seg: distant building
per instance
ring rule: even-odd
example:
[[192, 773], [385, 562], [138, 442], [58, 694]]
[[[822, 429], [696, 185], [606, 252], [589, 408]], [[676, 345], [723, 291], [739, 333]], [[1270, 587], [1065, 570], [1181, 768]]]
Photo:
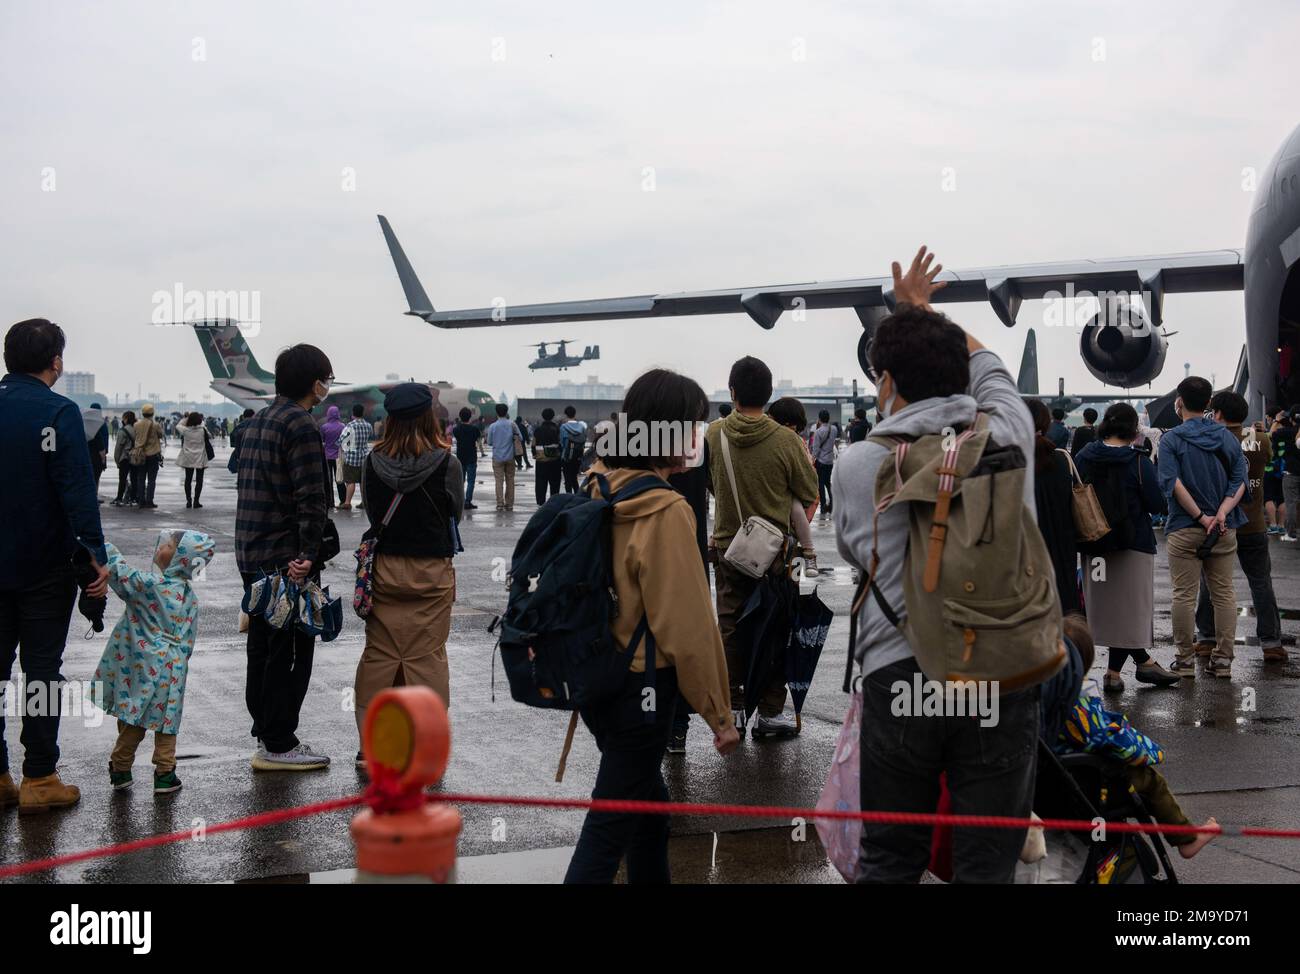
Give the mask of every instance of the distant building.
[[56, 382], [53, 388], [55, 392], [70, 398], [82, 396], [92, 397], [96, 394], [95, 387], [95, 374], [87, 372], [65, 372]]
[[560, 379], [558, 385], [550, 387], [538, 387], [535, 391], [535, 399], [596, 400], [622, 400], [625, 394], [625, 387], [620, 384], [599, 382], [598, 376], [589, 375], [585, 382], [579, 383], [566, 379]]
[[[825, 398], [851, 398], [862, 393], [851, 383], [846, 383], [842, 377], [830, 377], [825, 383], [802, 386], [795, 386], [793, 380], [781, 379], [776, 381], [770, 401], [786, 397], [815, 400]], [[715, 392], [710, 398], [713, 402], [730, 402], [730, 390], [723, 389]]]

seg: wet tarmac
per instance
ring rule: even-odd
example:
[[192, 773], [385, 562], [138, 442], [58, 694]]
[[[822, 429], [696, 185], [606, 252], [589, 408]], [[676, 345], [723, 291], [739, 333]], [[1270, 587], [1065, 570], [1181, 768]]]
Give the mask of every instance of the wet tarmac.
[[[169, 462], [159, 474], [156, 512], [102, 507], [106, 534], [133, 563], [146, 564], [162, 527], [194, 527], [215, 536], [219, 553], [200, 584], [200, 634], [191, 665], [178, 751], [182, 792], [155, 798], [150, 789], [149, 738], [139, 751], [135, 788], [114, 794], [108, 786], [107, 761], [116, 734], [111, 722], [64, 718], [60, 773], [83, 790], [81, 805], [64, 812], [20, 819], [13, 810], [0, 814], [0, 862], [13, 863], [181, 829], [189, 830], [262, 811], [351, 795], [365, 784], [352, 762], [359, 744], [353, 716], [346, 708], [363, 639], [362, 623], [347, 608], [342, 636], [318, 649], [298, 735], [335, 761], [327, 772], [255, 774], [248, 765], [254, 748], [243, 698], [245, 658], [237, 623], [241, 589], [233, 553], [234, 478], [225, 469], [226, 450], [219, 446], [198, 511], [185, 510], [179, 470]], [[1224, 824], [1300, 828], [1300, 654], [1287, 664], [1265, 666], [1253, 641], [1254, 617], [1240, 615], [1238, 657], [1231, 680], [1202, 677], [1165, 690], [1130, 685], [1108, 701], [1166, 749], [1164, 773], [1195, 822], [1214, 814]], [[494, 512], [490, 464], [481, 464], [475, 499], [481, 505], [461, 525], [465, 552], [456, 559], [458, 593], [450, 640], [453, 746], [446, 791], [572, 797], [588, 796], [599, 756], [589, 735], [579, 730], [563, 784], [553, 781], [568, 715], [537, 711], [512, 702], [498, 667], [493, 701], [493, 639], [485, 628], [504, 603], [504, 571], [521, 528], [534, 509], [531, 471], [520, 473], [515, 511]], [[819, 519], [812, 526], [825, 576], [819, 593], [837, 615], [803, 714], [803, 733], [792, 741], [746, 742], [727, 760], [716, 756], [708, 729], [695, 717], [686, 755], [665, 758], [665, 778], [675, 801], [813, 806], [818, 798], [847, 703], [840, 686], [853, 580], [836, 552], [831, 521]], [[353, 854], [345, 812], [193, 841], [47, 872], [28, 881], [104, 882], [352, 881]], [[801, 842], [789, 826], [775, 828], [770, 820], [678, 817], [673, 824], [672, 862], [676, 880], [700, 882], [838, 882], [810, 826]], [[565, 810], [465, 806], [459, 882], [551, 882], [562, 877], [582, 814]], [[1193, 882], [1300, 882], [1300, 841], [1224, 836], [1190, 862], [1177, 861], [1180, 879]], [[1289, 638], [1300, 629], [1300, 545], [1272, 544], [1275, 585]], [[112, 597], [105, 632], [87, 641], [85, 620], [74, 615], [65, 659], [64, 677], [85, 680], [92, 675], [120, 606]], [[353, 549], [366, 525], [364, 512], [334, 512], [344, 551], [326, 570], [324, 582], [350, 602]], [[1169, 587], [1161, 553], [1156, 557], [1157, 659], [1171, 661]], [[20, 763], [17, 720], [4, 721], [13, 764]], [[1237, 578], [1238, 598], [1249, 607], [1249, 589]], [[100, 496], [113, 496], [106, 476]]]

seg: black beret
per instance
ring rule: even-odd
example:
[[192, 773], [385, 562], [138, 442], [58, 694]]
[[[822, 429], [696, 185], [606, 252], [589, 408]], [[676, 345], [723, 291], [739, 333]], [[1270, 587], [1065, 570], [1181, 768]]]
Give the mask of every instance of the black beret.
[[420, 383], [408, 382], [396, 386], [386, 394], [384, 402], [385, 411], [388, 415], [398, 418], [413, 418], [432, 408], [433, 397], [429, 387]]

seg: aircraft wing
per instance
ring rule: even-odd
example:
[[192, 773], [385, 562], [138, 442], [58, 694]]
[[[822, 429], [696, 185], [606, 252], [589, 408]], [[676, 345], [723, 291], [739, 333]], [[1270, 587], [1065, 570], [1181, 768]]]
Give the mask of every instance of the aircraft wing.
[[[745, 313], [764, 328], [772, 328], [785, 310], [853, 307], [867, 325], [895, 307], [890, 276], [607, 298], [442, 311], [435, 311], [385, 216], [378, 217], [408, 302], [409, 312], [440, 328], [457, 328], [656, 317]], [[943, 271], [940, 277], [948, 285], [934, 296], [935, 303], [988, 301], [1003, 324], [1012, 327], [1022, 301], [1072, 293], [1142, 292], [1151, 323], [1160, 326], [1164, 294], [1240, 290], [1244, 287], [1244, 257], [1240, 249], [1095, 260], [1064, 261]]]

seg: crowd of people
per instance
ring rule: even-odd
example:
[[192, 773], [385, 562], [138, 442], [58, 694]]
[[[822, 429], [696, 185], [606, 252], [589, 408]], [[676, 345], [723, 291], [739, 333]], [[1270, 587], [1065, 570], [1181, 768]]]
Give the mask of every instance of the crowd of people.
[[[659, 368], [630, 385], [620, 413], [589, 430], [572, 405], [531, 425], [499, 403], [486, 426], [467, 408], [445, 429], [427, 385], [405, 382], [387, 392], [380, 432], [358, 404], [345, 424], [334, 406], [318, 421], [311, 412], [329, 396], [334, 369], [322, 349], [299, 343], [275, 360], [275, 401], [228, 429], [236, 485], [235, 556], [248, 604], [319, 585], [322, 565], [340, 552], [328, 510], [364, 510], [373, 557], [355, 686], [358, 733], [370, 700], [386, 686], [423, 684], [451, 702], [447, 649], [463, 514], [473, 510], [478, 461], [491, 454], [497, 511], [514, 510], [516, 471], [534, 466], [537, 507], [562, 494], [616, 492], [649, 475], [662, 483], [614, 506], [611, 533], [614, 643], [632, 649], [626, 681], [579, 713], [601, 749], [594, 798], [668, 799], [660, 762], [684, 751], [692, 713], [706, 722], [719, 755], [732, 754], [747, 731], [780, 739], [798, 732], [781, 668], [749, 688], [740, 617], [767, 573], [786, 571], [791, 555], [813, 576], [819, 567], [810, 526], [819, 516], [833, 525], [838, 552], [860, 579], [849, 640], [861, 701], [861, 809], [933, 813], [943, 799], [957, 813], [1030, 817], [1039, 746], [1113, 754], [1163, 823], [1190, 824], [1153, 765], [1165, 758], [1158, 746], [1087, 693], [1084, 680], [1098, 646], [1108, 651], [1102, 689], [1118, 692], [1130, 656], [1139, 682], [1170, 686], [1204, 675], [1231, 679], [1235, 650], [1234, 562], [1249, 580], [1264, 661], [1285, 662], [1267, 540], [1279, 525], [1294, 540], [1300, 476], [1293, 416], [1283, 411], [1250, 428], [1244, 399], [1191, 376], [1178, 385], [1178, 425], [1155, 438], [1126, 402], [1088, 411], [1072, 436], [1061, 411], [1022, 397], [1000, 358], [930, 304], [939, 267], [923, 247], [909, 267], [893, 266], [897, 310], [877, 327], [868, 355], [879, 408], [874, 428], [860, 408], [845, 432], [824, 409], [811, 424], [797, 399], [773, 399], [771, 368], [747, 355], [729, 370], [730, 404], [685, 451], [654, 441], [638, 450], [603, 434], [621, 423], [706, 423], [710, 401], [692, 378]], [[17, 656], [29, 685], [57, 681], [74, 604], [116, 593], [127, 606], [95, 674], [99, 705], [119, 722], [108, 784], [124, 789], [145, 731], [154, 730], [154, 792], [178, 790], [175, 760], [188, 660], [200, 608], [191, 581], [216, 550], [212, 537], [192, 529], [163, 531], [148, 566], [133, 568], [103, 536], [94, 487], [111, 451], [120, 476], [115, 504], [150, 509], [167, 436], [178, 436], [187, 508], [199, 508], [214, 429], [195, 411], [169, 429], [148, 406], [92, 433], [73, 404], [50, 389], [63, 370], [64, 332], [48, 320], [18, 322], [6, 333], [0, 450], [14, 473], [0, 480], [0, 499], [25, 515], [0, 525], [0, 676], [7, 680]], [[921, 564], [963, 545], [960, 520], [949, 525], [945, 475], [975, 476], [978, 461], [1027, 518], [1020, 564], [1045, 568], [1016, 591], [1049, 604], [1012, 625], [980, 593], [995, 580], [972, 575], [956, 608], [916, 581]], [[255, 770], [306, 771], [327, 768], [331, 759], [297, 735], [319, 631], [249, 608], [246, 695]], [[916, 642], [920, 620], [954, 623], [966, 653], [999, 653], [1031, 632], [1048, 664], [1003, 685], [998, 722], [899, 711], [896, 687], [934, 676], [931, 647]], [[625, 858], [629, 882], [668, 881], [667, 817], [589, 813], [566, 877], [572, 882], [609, 882]], [[79, 789], [58, 778], [58, 715], [24, 715], [22, 786], [14, 784], [0, 737], [0, 803], [33, 813], [75, 804]], [[865, 823], [857, 881], [916, 882], [932, 860], [930, 829]], [[1027, 836], [1016, 829], [956, 829], [952, 876], [962, 882], [1009, 882]], [[917, 534], [908, 460], [933, 447], [944, 457], [928, 541]], [[1172, 593], [1174, 658], [1165, 666], [1153, 658], [1158, 517]], [[755, 574], [737, 554], [761, 521], [792, 541]], [[1104, 534], [1083, 538], [1078, 505], [1084, 492], [1105, 518]], [[648, 665], [665, 706], [645, 715], [642, 678]], [[1172, 837], [1184, 856], [1195, 855], [1209, 836]]]

